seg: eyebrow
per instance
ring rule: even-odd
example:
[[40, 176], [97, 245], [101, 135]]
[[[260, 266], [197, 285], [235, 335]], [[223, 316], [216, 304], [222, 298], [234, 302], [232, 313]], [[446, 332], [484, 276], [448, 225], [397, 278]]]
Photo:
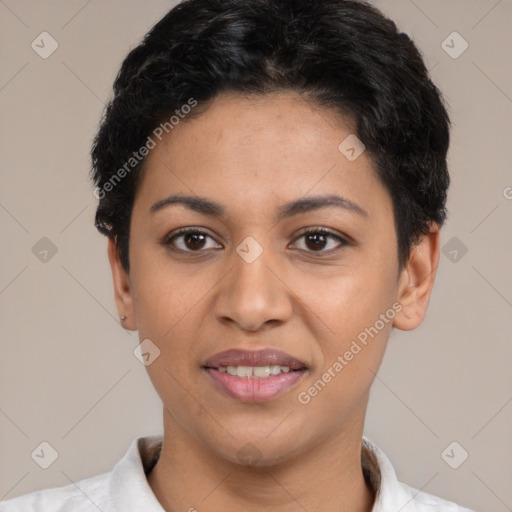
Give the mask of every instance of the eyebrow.
[[[299, 199], [285, 204], [278, 209], [277, 216], [278, 221], [297, 215], [329, 207], [338, 207], [346, 210], [364, 217], [369, 217], [368, 213], [361, 207], [355, 203], [338, 195], [330, 194]], [[157, 202], [151, 206], [150, 213], [153, 214], [175, 204], [179, 204], [202, 214], [214, 217], [226, 217], [226, 209], [221, 205], [208, 199], [196, 196], [179, 195], [172, 195]]]

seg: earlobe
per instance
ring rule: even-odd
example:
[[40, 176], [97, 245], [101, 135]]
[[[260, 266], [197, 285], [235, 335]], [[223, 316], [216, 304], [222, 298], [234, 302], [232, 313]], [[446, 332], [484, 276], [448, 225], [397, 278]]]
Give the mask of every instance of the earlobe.
[[136, 330], [135, 314], [130, 280], [128, 274], [123, 267], [120, 261], [117, 247], [113, 239], [108, 238], [108, 256], [111, 268], [114, 288], [114, 295], [119, 316], [122, 320], [122, 326], [127, 330]]
[[440, 255], [440, 229], [436, 223], [432, 223], [429, 233], [423, 235], [419, 243], [413, 247], [407, 264], [400, 275], [397, 299], [402, 305], [402, 309], [395, 317], [393, 326], [401, 330], [411, 330], [417, 328], [424, 320], [433, 288]]

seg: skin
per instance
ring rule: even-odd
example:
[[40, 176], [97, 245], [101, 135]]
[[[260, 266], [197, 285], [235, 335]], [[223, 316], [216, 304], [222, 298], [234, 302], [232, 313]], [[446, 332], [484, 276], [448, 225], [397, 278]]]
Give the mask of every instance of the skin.
[[[144, 174], [137, 191], [130, 228], [130, 274], [120, 264], [115, 244], [109, 240], [108, 250], [119, 316], [126, 315], [125, 328], [139, 331], [140, 340], [150, 339], [162, 352], [146, 369], [164, 405], [164, 439], [161, 457], [147, 480], [165, 510], [246, 510], [371, 511], [375, 495], [365, 482], [361, 466], [361, 440], [370, 387], [380, 364], [392, 326], [405, 331], [418, 327], [424, 319], [438, 266], [440, 230], [436, 223], [413, 250], [406, 266], [399, 272], [392, 205], [388, 190], [378, 180], [368, 151], [350, 162], [337, 147], [354, 130], [350, 121], [290, 91], [249, 98], [230, 93], [218, 96], [199, 116], [182, 121], [148, 155]], [[297, 384], [275, 399], [259, 403], [240, 402], [218, 391], [201, 367], [208, 358], [231, 347], [252, 350], [275, 347], [305, 362], [309, 369]], [[398, 300], [403, 309], [306, 405], [299, 403], [298, 394], [309, 389], [365, 329], [371, 326]], [[361, 206], [367, 217], [335, 206], [307, 212], [276, 222], [275, 217], [278, 207], [294, 199], [335, 193]], [[226, 207], [226, 217], [214, 218], [175, 204], [152, 215], [149, 208], [160, 199], [177, 193], [205, 197]], [[182, 236], [173, 242], [180, 252], [162, 244], [168, 234], [187, 225], [209, 232], [204, 242]], [[235, 250], [248, 235], [255, 239], [264, 251], [253, 263], [247, 263]], [[313, 245], [300, 231], [322, 227], [349, 241], [348, 246], [329, 236], [323, 245]], [[257, 456], [243, 463], [237, 455], [251, 443]]]

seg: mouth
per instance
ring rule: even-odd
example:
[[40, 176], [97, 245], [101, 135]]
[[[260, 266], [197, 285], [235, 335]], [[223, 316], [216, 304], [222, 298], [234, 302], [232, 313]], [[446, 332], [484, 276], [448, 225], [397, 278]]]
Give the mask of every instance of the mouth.
[[255, 351], [238, 350], [232, 349], [221, 353], [207, 360], [202, 368], [211, 379], [217, 390], [230, 397], [245, 402], [258, 402], [272, 400], [287, 391], [301, 380], [308, 370], [307, 366], [301, 361], [283, 352], [270, 349]]

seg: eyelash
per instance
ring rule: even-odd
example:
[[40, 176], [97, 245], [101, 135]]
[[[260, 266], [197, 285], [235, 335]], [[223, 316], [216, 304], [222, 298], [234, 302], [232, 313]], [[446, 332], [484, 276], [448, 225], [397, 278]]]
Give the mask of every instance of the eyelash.
[[[198, 234], [213, 238], [208, 232], [198, 228], [181, 228], [169, 235], [163, 240], [162, 244], [174, 251], [188, 253], [196, 253], [205, 252], [205, 249], [191, 250], [178, 249], [174, 247], [171, 247], [175, 239], [179, 238], [181, 236], [189, 234]], [[325, 254], [329, 255], [343, 247], [349, 245], [348, 241], [336, 234], [324, 228], [318, 227], [320, 228], [309, 228], [301, 233], [296, 240], [298, 240], [303, 237], [313, 234], [317, 234], [338, 240], [340, 243], [338, 248], [327, 250], [318, 250], [320, 251], [307, 250], [306, 252], [313, 254]]]

